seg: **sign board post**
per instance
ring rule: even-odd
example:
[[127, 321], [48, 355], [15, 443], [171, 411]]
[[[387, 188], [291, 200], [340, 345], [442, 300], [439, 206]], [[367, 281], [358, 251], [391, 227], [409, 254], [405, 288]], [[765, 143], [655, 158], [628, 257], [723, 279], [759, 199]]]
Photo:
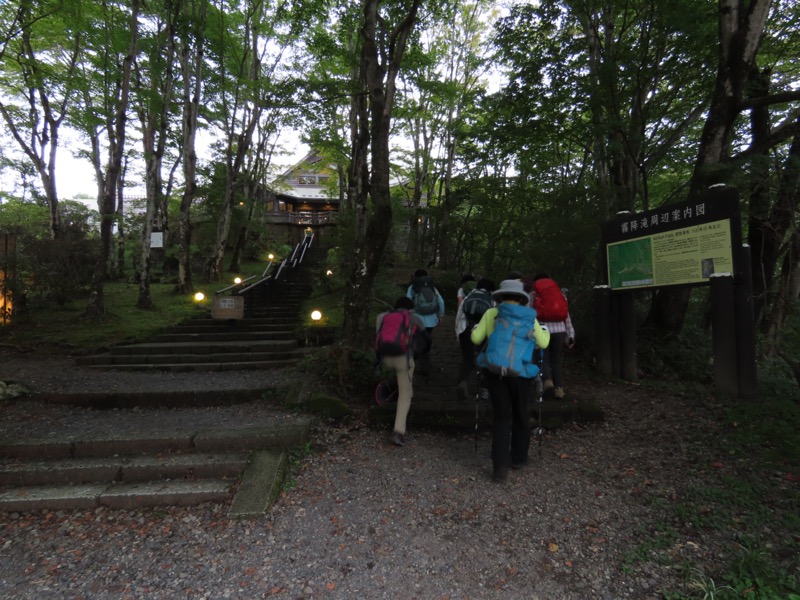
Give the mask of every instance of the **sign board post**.
[[[611, 298], [607, 303], [596, 293], [595, 300], [609, 306], [605, 316], [596, 308], [596, 319], [611, 319], [610, 331], [612, 374], [627, 379], [636, 379], [635, 326], [631, 290], [656, 290], [672, 286], [711, 285], [713, 327], [714, 369], [718, 393], [746, 398], [756, 396], [755, 341], [749, 259], [748, 251], [742, 247], [738, 191], [727, 186], [713, 186], [700, 198], [639, 213], [625, 213], [603, 224], [604, 267]], [[605, 369], [606, 363], [598, 359], [598, 365]], [[619, 334], [619, 349], [614, 345]], [[601, 351], [607, 347], [600, 343]]]

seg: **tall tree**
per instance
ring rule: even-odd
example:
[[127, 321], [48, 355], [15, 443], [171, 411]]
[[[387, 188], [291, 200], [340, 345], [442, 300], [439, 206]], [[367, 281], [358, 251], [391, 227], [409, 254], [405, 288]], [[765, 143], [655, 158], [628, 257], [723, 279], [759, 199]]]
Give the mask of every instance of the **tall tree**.
[[[360, 50], [358, 87], [355, 96], [365, 99], [356, 103], [357, 114], [351, 165], [364, 164], [358, 171], [351, 171], [351, 177], [362, 178], [355, 202], [367, 217], [365, 230], [356, 232], [355, 254], [344, 304], [343, 337], [348, 344], [361, 345], [370, 337], [369, 300], [373, 284], [392, 225], [392, 210], [390, 194], [390, 162], [389, 143], [397, 77], [409, 39], [415, 25], [421, 0], [413, 0], [408, 7], [392, 4], [382, 7], [380, 0], [363, 0], [363, 20], [359, 42]], [[356, 156], [363, 156], [369, 147], [370, 163]]]
[[231, 6], [214, 12], [215, 24], [212, 37], [215, 60], [219, 66], [218, 76], [212, 78], [215, 92], [211, 110], [223, 136], [220, 155], [224, 166], [225, 180], [221, 213], [218, 218], [216, 237], [207, 265], [208, 280], [219, 280], [222, 275], [222, 263], [228, 243], [234, 201], [243, 181], [242, 172], [257, 127], [261, 119], [270, 92], [275, 90], [273, 78], [279, 75], [284, 53], [292, 46], [298, 32], [290, 27], [287, 32], [281, 29], [290, 16], [282, 5], [272, 7], [264, 0], [247, 0], [240, 11]]
[[140, 244], [140, 256], [138, 273], [139, 290], [137, 304], [139, 308], [153, 308], [150, 290], [151, 250], [151, 239], [157, 212], [162, 211], [161, 222], [166, 223], [166, 215], [161, 203], [164, 195], [162, 168], [169, 139], [173, 137], [173, 101], [176, 83], [175, 68], [177, 37], [176, 29], [180, 5], [172, 0], [164, 0], [164, 3], [151, 3], [148, 17], [151, 23], [152, 32], [141, 40], [144, 51], [136, 63], [133, 81], [135, 110], [139, 117], [145, 167], [146, 209]]
[[54, 239], [60, 238], [61, 226], [58, 207], [57, 176], [57, 161], [61, 129], [75, 92], [75, 79], [77, 68], [85, 42], [79, 18], [80, 3], [64, 5], [60, 3], [21, 0], [16, 7], [14, 3], [6, 3], [0, 9], [4, 30], [19, 34], [6, 40], [0, 60], [0, 113], [10, 134], [35, 168], [40, 180], [49, 209], [51, 234]]
[[[398, 107], [398, 118], [413, 143], [409, 169], [413, 183], [410, 201], [409, 227], [410, 233], [409, 250], [418, 261], [429, 255], [437, 256], [441, 267], [453, 268], [451, 243], [454, 238], [450, 221], [457, 207], [453, 186], [453, 178], [465, 129], [465, 115], [474, 109], [476, 97], [484, 90], [488, 48], [489, 23], [496, 15], [490, 3], [479, 1], [460, 4], [441, 3], [428, 17], [418, 43], [410, 50], [403, 80], [406, 87]], [[419, 227], [422, 221], [419, 211], [424, 197], [429, 204], [439, 204], [438, 241], [435, 248], [422, 249]]]
[[181, 146], [184, 187], [181, 198], [178, 228], [179, 252], [176, 291], [180, 293], [190, 293], [194, 291], [191, 270], [191, 231], [190, 210], [195, 197], [197, 186], [197, 158], [196, 143], [199, 124], [200, 105], [203, 92], [203, 76], [205, 49], [205, 32], [208, 4], [208, 0], [181, 0], [181, 18], [179, 22], [179, 51], [182, 87], [181, 102], [182, 111], [181, 128]]
[[[139, 31], [139, 0], [132, 0], [128, 11], [104, 4], [99, 7], [99, 26], [94, 33], [92, 41], [93, 57], [99, 64], [83, 63], [84, 79], [81, 90], [83, 102], [80, 114], [76, 115], [76, 121], [81, 125], [91, 144], [90, 158], [94, 167], [98, 189], [98, 205], [100, 216], [100, 247], [99, 258], [94, 270], [89, 300], [86, 312], [87, 316], [97, 316], [105, 314], [104, 295], [104, 285], [107, 275], [115, 218], [118, 181], [121, 173], [127, 135], [128, 108], [131, 78], [136, 57]], [[96, 105], [95, 98], [100, 98], [100, 105]]]
[[[742, 125], [744, 111], [751, 107], [751, 131], [753, 143], [748, 154], [759, 155], [795, 134], [792, 125], [797, 117], [790, 115], [783, 125], [769, 131], [769, 116], [758, 107], [800, 100], [800, 92], [788, 89], [773, 95], [765, 72], [759, 69], [757, 58], [763, 37], [767, 33], [772, 0], [719, 0], [718, 25], [719, 38], [716, 77], [712, 98], [700, 139], [689, 191], [690, 197], [698, 197], [714, 182], [736, 183], [734, 175], [738, 157], [732, 156], [739, 129]], [[655, 296], [648, 319], [664, 331], [677, 332], [682, 325], [688, 305], [691, 289], [661, 289]], [[765, 198], [763, 189], [751, 194], [748, 199], [755, 202], [751, 224], [756, 225], [753, 234], [758, 244], [756, 272], [759, 287], [763, 285], [763, 231], [759, 226], [764, 217], [763, 203]], [[758, 178], [763, 185], [763, 175]], [[779, 13], [775, 11], [773, 21]]]

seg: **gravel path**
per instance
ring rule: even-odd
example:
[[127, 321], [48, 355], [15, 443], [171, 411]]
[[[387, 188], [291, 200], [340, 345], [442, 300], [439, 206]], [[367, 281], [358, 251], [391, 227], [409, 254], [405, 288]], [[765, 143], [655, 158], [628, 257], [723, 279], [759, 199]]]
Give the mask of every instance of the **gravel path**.
[[[645, 393], [636, 386], [587, 380], [570, 387], [571, 394], [592, 396], [606, 412], [605, 422], [587, 427], [569, 426], [546, 436], [540, 453], [534, 445], [530, 468], [513, 472], [505, 484], [490, 482], [489, 438], [471, 435], [411, 430], [409, 444], [401, 449], [388, 444], [388, 432], [369, 429], [357, 418], [337, 427], [319, 423], [313, 428], [313, 449], [292, 468], [288, 485], [270, 514], [254, 520], [230, 520], [225, 505], [121, 511], [107, 510], [0, 514], [0, 599], [253, 599], [257, 598], [328, 599], [427, 598], [446, 599], [521, 598], [537, 600], [638, 600], [663, 598], [660, 589], [679, 590], [679, 572], [671, 565], [639, 563], [627, 568], [625, 560], [645, 531], [652, 531], [662, 517], [657, 504], [694, 485], [686, 466], [715, 459], [712, 442], [718, 426], [711, 411], [681, 398]], [[147, 419], [164, 425], [178, 419], [216, 419], [232, 422], [291, 417], [257, 402], [225, 408], [96, 412], [19, 400], [0, 406], [2, 432], [101, 425], [103, 419]], [[713, 540], [689, 532], [672, 547], [676, 563], [681, 560], [713, 565], [719, 552]], [[164, 385], [222, 385], [219, 373], [202, 382], [193, 373], [184, 383], [179, 376], [166, 378]], [[115, 373], [96, 385], [134, 385], [133, 374]], [[40, 371], [34, 378], [37, 389], [69, 385]], [[251, 373], [251, 383], [263, 383], [277, 375]], [[35, 365], [24, 375], [32, 380]], [[10, 372], [6, 362], [0, 374]]]

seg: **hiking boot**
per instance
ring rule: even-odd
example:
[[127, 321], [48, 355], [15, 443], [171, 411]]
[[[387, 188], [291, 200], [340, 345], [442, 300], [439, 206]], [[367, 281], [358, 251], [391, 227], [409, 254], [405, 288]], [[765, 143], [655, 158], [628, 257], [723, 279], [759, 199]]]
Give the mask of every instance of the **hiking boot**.
[[492, 481], [496, 483], [502, 483], [508, 479], [509, 471], [508, 467], [498, 467], [493, 470]]
[[555, 399], [564, 399], [565, 395], [565, 392], [563, 387], [557, 387], [559, 388], [555, 388], [554, 395]]
[[554, 385], [552, 379], [545, 379], [544, 384], [544, 390], [550, 390], [554, 388]]
[[391, 438], [392, 443], [398, 446], [404, 446], [406, 443], [404, 434], [397, 431], [393, 431]]

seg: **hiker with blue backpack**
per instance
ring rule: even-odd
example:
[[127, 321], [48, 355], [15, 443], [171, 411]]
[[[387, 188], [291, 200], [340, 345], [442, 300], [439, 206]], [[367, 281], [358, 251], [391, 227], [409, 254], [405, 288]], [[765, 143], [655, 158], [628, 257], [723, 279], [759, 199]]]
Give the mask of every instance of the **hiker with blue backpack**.
[[485, 344], [476, 360], [488, 389], [492, 408], [492, 442], [493, 480], [499, 482], [506, 481], [510, 469], [522, 469], [527, 463], [531, 436], [528, 403], [533, 382], [540, 372], [534, 354], [536, 348], [546, 348], [550, 340], [549, 332], [538, 323], [535, 310], [528, 306], [529, 296], [520, 280], [504, 280], [492, 295], [498, 306], [487, 310], [478, 324], [471, 332], [471, 340], [476, 345]]
[[425, 347], [429, 345], [429, 335], [422, 320], [414, 312], [413, 301], [406, 297], [400, 297], [395, 302], [394, 309], [379, 314], [376, 319], [376, 341], [375, 345], [376, 357], [385, 368], [395, 371], [398, 391], [395, 420], [391, 440], [396, 446], [404, 446], [406, 442], [406, 432], [407, 418], [413, 396], [413, 379], [415, 368], [415, 356]]
[[406, 296], [413, 301], [415, 314], [420, 318], [429, 335], [429, 343], [427, 347], [419, 356], [419, 372], [426, 377], [430, 372], [430, 355], [433, 331], [444, 315], [445, 307], [443, 298], [434, 285], [433, 280], [424, 269], [418, 269], [414, 274], [414, 279], [407, 289]]
[[455, 320], [455, 331], [458, 338], [461, 351], [461, 363], [458, 376], [457, 387], [457, 396], [460, 402], [467, 401], [469, 376], [474, 370], [476, 349], [470, 338], [472, 330], [480, 321], [486, 311], [495, 305], [492, 293], [495, 289], [495, 283], [491, 280], [484, 277], [477, 281], [476, 287], [472, 290], [460, 301]]

